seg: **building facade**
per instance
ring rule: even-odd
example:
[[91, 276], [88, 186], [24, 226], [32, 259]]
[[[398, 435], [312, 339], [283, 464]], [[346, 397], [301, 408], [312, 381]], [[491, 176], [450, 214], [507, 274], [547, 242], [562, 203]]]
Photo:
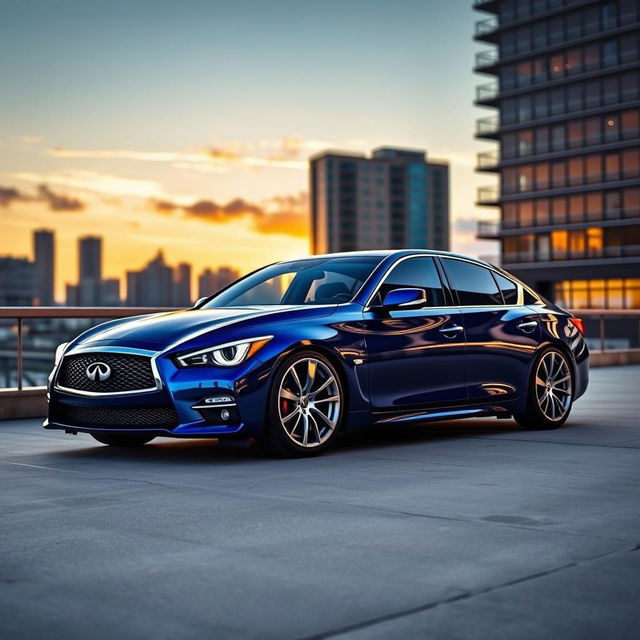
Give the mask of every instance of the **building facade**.
[[55, 304], [54, 293], [55, 271], [55, 255], [54, 232], [46, 229], [34, 230], [33, 237], [33, 251], [35, 264], [36, 290], [35, 303], [42, 306], [51, 306]]
[[27, 258], [7, 256], [2, 256], [0, 259], [0, 306], [32, 306], [36, 292], [36, 273], [35, 264]]
[[87, 236], [79, 239], [79, 251], [77, 295], [78, 304], [81, 306], [101, 306], [102, 280], [102, 238], [97, 236]]
[[447, 250], [449, 246], [449, 166], [443, 162], [428, 162], [424, 151], [386, 147], [373, 150], [371, 157], [338, 152], [324, 152], [311, 158], [311, 176], [312, 252], [316, 254], [334, 252], [375, 249], [424, 248]]
[[477, 88], [476, 104], [498, 112], [477, 121], [477, 138], [496, 141], [500, 150], [479, 153], [477, 169], [499, 175], [499, 187], [480, 188], [477, 203], [500, 208], [500, 221], [495, 224], [480, 224], [478, 237], [500, 240], [502, 265], [553, 301], [570, 308], [640, 308], [640, 8], [637, 0], [584, 1], [568, 0], [475, 0], [475, 8], [490, 15], [476, 24], [475, 40], [493, 45], [491, 49], [477, 53], [475, 70], [495, 78]]

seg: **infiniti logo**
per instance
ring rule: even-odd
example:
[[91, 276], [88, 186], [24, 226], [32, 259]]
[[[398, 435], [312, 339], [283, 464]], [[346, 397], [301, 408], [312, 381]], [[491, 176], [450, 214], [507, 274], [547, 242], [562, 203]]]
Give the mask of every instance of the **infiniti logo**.
[[89, 380], [94, 381], [103, 381], [108, 379], [111, 374], [111, 370], [110, 366], [105, 363], [101, 362], [95, 362], [88, 365], [86, 369], [86, 375]]

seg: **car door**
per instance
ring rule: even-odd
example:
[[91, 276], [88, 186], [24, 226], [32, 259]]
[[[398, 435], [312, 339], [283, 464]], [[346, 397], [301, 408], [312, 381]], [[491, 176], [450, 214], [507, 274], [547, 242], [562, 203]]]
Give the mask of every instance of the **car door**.
[[[399, 260], [386, 275], [364, 311], [364, 328], [371, 404], [374, 411], [409, 409], [427, 405], [448, 405], [464, 400], [467, 396], [465, 380], [465, 339], [459, 309], [452, 304], [451, 294], [443, 287], [434, 258], [427, 256], [413, 256]], [[386, 310], [380, 306], [388, 292], [399, 288], [419, 288], [425, 291], [426, 302], [423, 308]]]
[[530, 365], [539, 342], [540, 330], [538, 314], [523, 304], [522, 287], [496, 271], [466, 260], [451, 258], [440, 258], [449, 285], [456, 296], [461, 310], [467, 343], [466, 352], [467, 388], [470, 400], [487, 400], [496, 396], [515, 395], [526, 392]]

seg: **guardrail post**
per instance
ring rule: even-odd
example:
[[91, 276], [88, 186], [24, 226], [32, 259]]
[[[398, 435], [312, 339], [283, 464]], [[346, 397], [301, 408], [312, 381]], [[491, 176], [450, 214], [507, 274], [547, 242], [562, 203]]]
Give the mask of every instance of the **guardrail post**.
[[17, 319], [17, 389], [22, 391], [23, 383], [23, 318], [19, 316]]
[[604, 314], [601, 314], [600, 317], [599, 327], [600, 333], [600, 351], [603, 352], [605, 351], [605, 323]]

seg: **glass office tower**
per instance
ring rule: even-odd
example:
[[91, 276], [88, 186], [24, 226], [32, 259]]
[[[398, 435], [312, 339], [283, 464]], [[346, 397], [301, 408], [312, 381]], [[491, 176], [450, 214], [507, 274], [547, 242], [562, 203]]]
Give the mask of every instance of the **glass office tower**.
[[502, 265], [554, 301], [569, 308], [640, 308], [640, 3], [636, 0], [587, 1], [555, 0], [475, 0], [475, 9], [491, 15], [476, 23], [475, 40], [491, 44], [491, 49], [477, 53], [475, 71], [494, 78], [477, 88], [476, 105], [497, 110], [497, 114], [479, 119], [475, 136], [498, 142], [499, 150], [478, 154], [478, 171], [498, 173], [500, 187], [480, 188], [477, 203], [500, 208], [500, 222], [479, 225], [479, 238], [500, 240]]

